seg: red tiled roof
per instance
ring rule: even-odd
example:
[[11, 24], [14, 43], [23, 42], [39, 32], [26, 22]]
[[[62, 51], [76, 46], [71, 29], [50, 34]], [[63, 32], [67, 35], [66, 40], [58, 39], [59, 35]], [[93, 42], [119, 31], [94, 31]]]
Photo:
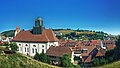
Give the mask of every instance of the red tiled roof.
[[83, 53], [80, 55], [84, 56], [88, 56], [91, 51], [96, 47], [94, 46], [81, 46], [81, 50], [86, 49], [88, 49], [87, 53]]
[[62, 47], [59, 46], [55, 47], [51, 46], [47, 51], [46, 54], [50, 56], [54, 56], [61, 57], [65, 54], [67, 54], [71, 56], [72, 54], [72, 50], [68, 47], [60, 46]]
[[91, 62], [92, 55], [88, 56], [88, 58], [83, 62]]
[[96, 55], [97, 56], [104, 56], [104, 54], [102, 54], [99, 50]]
[[42, 33], [43, 34], [36, 34], [36, 35], [31, 33], [31, 31], [30, 30], [26, 31], [23, 31], [17, 34], [17, 35], [13, 40], [13, 41], [26, 42], [46, 42], [51, 41], [49, 42], [53, 41], [57, 41], [57, 39], [54, 34], [52, 30], [48, 29], [44, 29]]
[[115, 48], [117, 46], [115, 45], [108, 45], [107, 48], [107, 50], [110, 50]]
[[95, 45], [100, 45], [100, 40], [91, 40], [91, 45], [97, 46]]

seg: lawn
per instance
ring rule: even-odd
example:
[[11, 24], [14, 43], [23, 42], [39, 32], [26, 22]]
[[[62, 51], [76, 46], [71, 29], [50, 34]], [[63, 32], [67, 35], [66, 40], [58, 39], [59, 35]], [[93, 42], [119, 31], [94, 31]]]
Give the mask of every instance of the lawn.
[[101, 66], [97, 67], [100, 68], [120, 68], [120, 61], [118, 61], [108, 64]]
[[0, 68], [58, 68], [60, 67], [50, 65], [48, 64], [37, 61], [27, 56], [17, 53], [18, 54], [4, 55], [0, 55]]
[[63, 35], [68, 34], [72, 32], [74, 32], [74, 30], [60, 30], [55, 32], [61, 32]]
[[5, 46], [0, 46], [0, 68], [58, 68], [60, 67], [50, 65], [45, 63], [43, 63], [39, 61], [32, 59], [32, 58], [25, 55], [19, 53], [13, 54], [9, 54], [1, 55], [1, 53], [5, 48]]

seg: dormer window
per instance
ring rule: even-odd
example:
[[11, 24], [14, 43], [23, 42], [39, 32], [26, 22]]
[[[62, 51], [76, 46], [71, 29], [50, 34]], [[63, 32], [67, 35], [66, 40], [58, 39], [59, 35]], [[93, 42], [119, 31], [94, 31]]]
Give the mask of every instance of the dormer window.
[[83, 53], [87, 53], [88, 49], [86, 48], [84, 48], [83, 51]]

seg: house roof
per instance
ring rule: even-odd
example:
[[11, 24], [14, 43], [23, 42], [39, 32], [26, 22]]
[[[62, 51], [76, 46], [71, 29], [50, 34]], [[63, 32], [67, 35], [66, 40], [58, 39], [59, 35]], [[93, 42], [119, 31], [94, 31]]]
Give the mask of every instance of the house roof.
[[96, 57], [98, 56], [101, 57], [99, 56], [104, 56], [104, 53], [103, 53], [99, 51], [98, 51], [96, 55]]
[[27, 31], [23, 31], [17, 34], [17, 35], [14, 39], [13, 37], [13, 41], [24, 42], [48, 42], [57, 41], [58, 40], [55, 36], [53, 31], [50, 29], [44, 29], [42, 33], [43, 34], [32, 34], [32, 31], [28, 30]]
[[87, 53], [83, 53], [80, 55], [84, 56], [88, 56], [91, 51], [96, 47], [94, 46], [81, 46], [81, 50], [85, 49], [89, 49], [87, 51]]
[[59, 46], [55, 47], [51, 46], [47, 51], [46, 54], [50, 56], [54, 56], [61, 57], [65, 54], [67, 54], [71, 56], [72, 55], [72, 51], [69, 47], [61, 46], [62, 47]]
[[86, 62], [91, 62], [92, 55], [89, 55], [87, 59], [83, 61]]
[[117, 46], [115, 45], [108, 45], [107, 48], [107, 50], [110, 50], [115, 48]]

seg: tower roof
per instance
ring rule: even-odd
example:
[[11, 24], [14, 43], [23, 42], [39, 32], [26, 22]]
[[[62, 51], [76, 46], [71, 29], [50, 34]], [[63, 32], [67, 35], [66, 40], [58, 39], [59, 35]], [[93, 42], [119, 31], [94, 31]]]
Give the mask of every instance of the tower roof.
[[39, 21], [37, 20], [42, 21], [42, 19], [39, 15], [35, 21]]

